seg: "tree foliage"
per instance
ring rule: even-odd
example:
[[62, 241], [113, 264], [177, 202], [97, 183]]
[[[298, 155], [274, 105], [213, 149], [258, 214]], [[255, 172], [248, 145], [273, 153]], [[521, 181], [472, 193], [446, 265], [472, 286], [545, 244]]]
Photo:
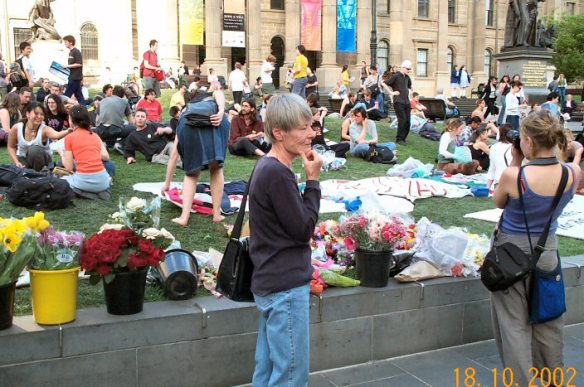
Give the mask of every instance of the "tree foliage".
[[579, 15], [567, 16], [563, 17], [558, 23], [556, 33], [556, 38], [554, 44], [556, 54], [552, 60], [552, 62], [560, 73], [564, 73], [568, 80], [579, 80], [584, 79], [584, 13]]

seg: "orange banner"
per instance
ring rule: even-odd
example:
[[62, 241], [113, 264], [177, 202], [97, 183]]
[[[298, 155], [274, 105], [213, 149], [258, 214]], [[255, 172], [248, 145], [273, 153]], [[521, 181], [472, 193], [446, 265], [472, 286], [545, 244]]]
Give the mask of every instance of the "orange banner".
[[321, 42], [322, 4], [322, 0], [301, 0], [301, 44], [304, 45], [307, 50], [316, 51], [320, 51], [322, 46]]

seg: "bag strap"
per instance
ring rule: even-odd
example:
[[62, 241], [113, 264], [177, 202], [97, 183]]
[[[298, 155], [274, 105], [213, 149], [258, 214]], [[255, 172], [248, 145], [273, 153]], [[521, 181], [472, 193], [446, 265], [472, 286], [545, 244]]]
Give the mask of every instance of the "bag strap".
[[248, 182], [246, 188], [244, 195], [242, 199], [241, 204], [236, 221], [235, 221], [233, 229], [231, 233], [231, 239], [238, 240], [240, 239], [242, 228], [245, 212], [247, 201], [247, 199], [253, 176], [257, 163], [256, 164], [253, 169]]
[[544, 249], [553, 217], [560, 200], [567, 184], [568, 178], [568, 171], [566, 166], [562, 165], [562, 177], [553, 201], [550, 217], [539, 239], [535, 248], [533, 248], [527, 219], [523, 197], [523, 191], [521, 181], [522, 172], [525, 166], [521, 167], [518, 175], [517, 184], [520, 202], [522, 207], [523, 214], [529, 241], [532, 258], [532, 269], [535, 268]]

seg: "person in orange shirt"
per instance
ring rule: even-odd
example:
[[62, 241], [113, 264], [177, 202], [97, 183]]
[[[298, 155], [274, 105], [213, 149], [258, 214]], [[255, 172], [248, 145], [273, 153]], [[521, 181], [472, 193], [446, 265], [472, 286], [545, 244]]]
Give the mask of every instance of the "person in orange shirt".
[[296, 50], [297, 56], [293, 68], [294, 80], [292, 89], [292, 93], [297, 94], [303, 98], [306, 98], [306, 85], [308, 82], [307, 74], [308, 60], [305, 55], [306, 48], [302, 45], [298, 45]]
[[141, 108], [147, 111], [147, 119], [152, 122], [160, 122], [162, 117], [163, 111], [162, 106], [156, 98], [156, 93], [154, 89], [147, 89], [145, 92], [145, 97], [139, 101], [136, 107], [136, 110]]
[[65, 149], [63, 161], [64, 167], [74, 174], [64, 177], [72, 188], [76, 188], [83, 191], [95, 193], [106, 191], [110, 186], [111, 179], [103, 163], [109, 161], [109, 156], [105, 146], [98, 135], [89, 128], [91, 122], [89, 113], [85, 107], [81, 105], [75, 105], [70, 109], [69, 119], [74, 132], [65, 137]]

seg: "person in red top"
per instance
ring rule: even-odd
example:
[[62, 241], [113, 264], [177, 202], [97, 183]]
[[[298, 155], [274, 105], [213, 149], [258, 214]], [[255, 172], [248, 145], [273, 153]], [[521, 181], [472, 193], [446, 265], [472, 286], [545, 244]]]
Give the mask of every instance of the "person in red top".
[[145, 92], [145, 97], [139, 101], [136, 107], [136, 110], [141, 108], [147, 111], [147, 119], [152, 122], [160, 122], [162, 117], [163, 111], [161, 103], [156, 99], [156, 92], [152, 89], [147, 89]]
[[150, 49], [143, 54], [143, 70], [142, 81], [144, 89], [154, 89], [158, 99], [161, 95], [160, 88], [160, 83], [157, 76], [157, 72], [164, 73], [158, 62], [157, 52], [158, 46], [158, 42], [155, 40], [151, 40], [149, 44]]
[[410, 101], [411, 109], [412, 109], [411, 114], [418, 116], [424, 119], [426, 119], [424, 112], [428, 108], [420, 102], [420, 97], [418, 93], [414, 91], [412, 100]]
[[71, 108], [69, 118], [71, 127], [74, 131], [65, 138], [65, 149], [63, 161], [64, 167], [74, 174], [64, 177], [71, 187], [87, 192], [97, 193], [105, 191], [110, 187], [110, 176], [104, 166], [104, 161], [109, 161], [109, 156], [106, 149], [99, 136], [90, 130], [90, 117], [89, 113], [85, 107], [81, 105], [76, 105]]
[[254, 99], [246, 99], [242, 101], [241, 111], [235, 116], [231, 122], [231, 131], [228, 146], [229, 152], [233, 155], [243, 156], [254, 155], [262, 156], [269, 151], [269, 144], [263, 141], [264, 131], [263, 122], [258, 120], [258, 115], [256, 105]]

